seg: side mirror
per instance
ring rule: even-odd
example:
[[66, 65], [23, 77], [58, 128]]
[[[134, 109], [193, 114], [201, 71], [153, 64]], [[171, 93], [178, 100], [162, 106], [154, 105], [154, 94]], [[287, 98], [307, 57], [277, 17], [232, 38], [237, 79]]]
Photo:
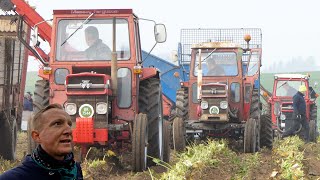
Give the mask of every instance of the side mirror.
[[39, 46], [40, 42], [38, 40], [38, 26], [35, 26], [33, 30], [33, 31], [32, 45], [35, 47]]
[[164, 24], [155, 24], [154, 28], [154, 32], [155, 40], [157, 43], [161, 43], [165, 42], [167, 37], [166, 28]]
[[171, 53], [171, 59], [173, 62], [177, 62], [178, 60], [178, 52], [175, 50], [174, 49]]

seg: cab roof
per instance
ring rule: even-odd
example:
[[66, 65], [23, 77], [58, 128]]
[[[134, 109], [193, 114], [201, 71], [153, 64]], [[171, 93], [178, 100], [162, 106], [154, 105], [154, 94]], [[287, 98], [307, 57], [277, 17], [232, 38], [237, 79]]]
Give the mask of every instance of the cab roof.
[[274, 77], [277, 78], [294, 78], [299, 79], [304, 78], [302, 79], [309, 78], [309, 76], [304, 74], [275, 74]]
[[98, 14], [133, 14], [133, 13], [132, 9], [71, 9], [67, 10], [53, 10], [53, 14], [55, 15], [70, 14], [85, 14], [90, 15], [91, 13]]

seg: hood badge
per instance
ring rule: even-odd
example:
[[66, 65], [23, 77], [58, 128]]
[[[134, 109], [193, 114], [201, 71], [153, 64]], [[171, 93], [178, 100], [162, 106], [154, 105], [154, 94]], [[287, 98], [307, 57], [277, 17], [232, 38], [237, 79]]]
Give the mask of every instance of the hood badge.
[[90, 80], [82, 80], [82, 84], [81, 82], [80, 84], [83, 89], [87, 88], [88, 89], [91, 87], [92, 83], [90, 83]]

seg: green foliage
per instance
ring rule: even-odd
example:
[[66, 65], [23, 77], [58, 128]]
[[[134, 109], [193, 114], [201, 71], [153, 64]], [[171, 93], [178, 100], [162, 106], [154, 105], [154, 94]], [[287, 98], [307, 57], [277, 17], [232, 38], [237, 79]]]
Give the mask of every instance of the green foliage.
[[303, 147], [304, 143], [298, 136], [292, 136], [294, 137], [290, 137], [283, 139], [285, 140], [279, 140], [276, 144], [275, 142], [275, 146], [273, 150], [273, 155], [276, 159], [275, 160], [278, 165], [279, 163], [280, 169], [280, 178], [283, 179], [301, 179], [304, 177], [303, 164], [304, 152], [300, 150]]
[[1, 156], [0, 159], [0, 174], [1, 174], [6, 171], [15, 167], [21, 163], [18, 161], [12, 161], [4, 160]]
[[259, 153], [251, 154], [247, 154], [242, 157], [238, 156], [236, 153], [229, 149], [225, 140], [216, 141], [208, 140], [208, 142], [196, 145], [192, 145], [188, 147], [186, 151], [180, 154], [177, 154], [176, 161], [175, 165], [171, 166], [167, 166], [168, 171], [162, 175], [160, 179], [190, 179], [199, 178], [194, 174], [201, 174], [206, 171], [207, 168], [222, 168], [222, 166], [227, 165], [231, 167], [225, 167], [233, 170], [230, 175], [231, 179], [241, 179], [249, 177], [249, 174], [252, 169], [258, 165], [259, 159]]

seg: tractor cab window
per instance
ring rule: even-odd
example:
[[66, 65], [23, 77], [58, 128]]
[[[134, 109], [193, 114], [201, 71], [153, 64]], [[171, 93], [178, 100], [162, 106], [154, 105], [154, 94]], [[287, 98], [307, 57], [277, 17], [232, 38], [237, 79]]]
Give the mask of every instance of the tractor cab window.
[[[201, 53], [201, 64], [203, 76], [235, 76], [238, 74], [237, 59], [236, 53], [232, 52], [213, 52], [209, 50], [210, 51], [205, 51]], [[195, 57], [194, 75], [196, 76], [198, 75], [199, 61], [199, 53], [197, 53]]]
[[248, 76], [252, 76], [256, 74], [259, 71], [260, 53], [256, 51], [252, 52], [252, 53], [250, 57], [250, 61], [247, 72], [248, 72]]
[[117, 72], [118, 86], [118, 91], [117, 95], [118, 97], [117, 101], [118, 107], [123, 108], [127, 108], [131, 106], [132, 97], [131, 95], [132, 79], [131, 70], [127, 68], [119, 68]]
[[293, 97], [298, 90], [301, 84], [304, 84], [304, 82], [298, 81], [292, 81], [280, 80], [282, 81], [277, 81], [276, 88], [276, 96], [288, 96]]
[[[58, 24], [57, 31], [56, 40], [56, 57], [55, 57], [57, 61], [86, 61], [90, 60], [95, 61], [110, 61], [111, 59], [112, 42], [113, 28], [113, 19], [89, 19], [86, 23], [85, 19], [78, 19], [60, 20]], [[117, 60], [128, 60], [130, 57], [130, 47], [129, 38], [128, 21], [125, 19], [116, 19], [116, 44]]]

